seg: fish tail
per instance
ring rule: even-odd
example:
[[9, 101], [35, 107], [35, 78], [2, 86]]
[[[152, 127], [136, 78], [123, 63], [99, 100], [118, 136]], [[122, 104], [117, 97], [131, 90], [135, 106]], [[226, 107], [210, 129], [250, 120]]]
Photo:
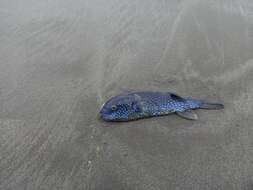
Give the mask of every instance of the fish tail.
[[224, 105], [222, 103], [216, 102], [210, 102], [203, 100], [190, 98], [186, 98], [186, 101], [188, 105], [191, 109], [224, 109]]
[[216, 103], [208, 102], [203, 101], [199, 106], [199, 108], [204, 109], [224, 109], [224, 104], [220, 103]]

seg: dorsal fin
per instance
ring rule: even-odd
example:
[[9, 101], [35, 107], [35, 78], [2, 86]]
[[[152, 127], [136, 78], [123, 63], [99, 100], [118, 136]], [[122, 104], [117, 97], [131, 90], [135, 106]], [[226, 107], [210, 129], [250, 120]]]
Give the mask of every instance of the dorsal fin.
[[170, 93], [170, 96], [173, 100], [178, 101], [185, 101], [185, 99], [181, 97], [176, 94], [172, 93]]

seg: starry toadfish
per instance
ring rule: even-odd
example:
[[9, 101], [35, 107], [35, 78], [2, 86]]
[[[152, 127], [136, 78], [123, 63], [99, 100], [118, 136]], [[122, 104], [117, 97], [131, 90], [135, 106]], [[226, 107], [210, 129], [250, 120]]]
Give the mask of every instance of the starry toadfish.
[[128, 121], [135, 120], [143, 118], [159, 116], [166, 115], [174, 113], [186, 119], [197, 120], [198, 118], [197, 114], [192, 110], [197, 109], [223, 109], [224, 105], [221, 103], [214, 103], [203, 100], [191, 98], [184, 98], [174, 93], [166, 92], [142, 91], [135, 91], [127, 93], [124, 93], [111, 98], [103, 105], [100, 111], [100, 115], [103, 120], [108, 121]]

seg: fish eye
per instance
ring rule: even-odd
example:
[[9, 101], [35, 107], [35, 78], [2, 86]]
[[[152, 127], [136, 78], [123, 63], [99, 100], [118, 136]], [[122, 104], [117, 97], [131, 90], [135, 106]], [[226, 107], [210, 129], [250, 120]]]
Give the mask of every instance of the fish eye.
[[112, 111], [114, 111], [118, 108], [117, 107], [116, 105], [112, 105], [111, 108]]

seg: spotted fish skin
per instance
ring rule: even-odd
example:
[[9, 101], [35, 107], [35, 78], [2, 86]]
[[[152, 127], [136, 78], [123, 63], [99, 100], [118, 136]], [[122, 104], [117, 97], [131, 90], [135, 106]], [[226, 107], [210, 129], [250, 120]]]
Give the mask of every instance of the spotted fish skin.
[[184, 113], [191, 113], [188, 111], [199, 108], [212, 109], [221, 109], [224, 107], [223, 104], [217, 103], [211, 103], [201, 100], [190, 98], [183, 98], [173, 93], [167, 92], [140, 91], [135, 91], [137, 92], [132, 92], [121, 94], [110, 99], [103, 105], [100, 111], [101, 118], [107, 121], [129, 121], [147, 117], [150, 117], [166, 115], [173, 113], [177, 113], [181, 116], [185, 116], [185, 119], [189, 117]]

